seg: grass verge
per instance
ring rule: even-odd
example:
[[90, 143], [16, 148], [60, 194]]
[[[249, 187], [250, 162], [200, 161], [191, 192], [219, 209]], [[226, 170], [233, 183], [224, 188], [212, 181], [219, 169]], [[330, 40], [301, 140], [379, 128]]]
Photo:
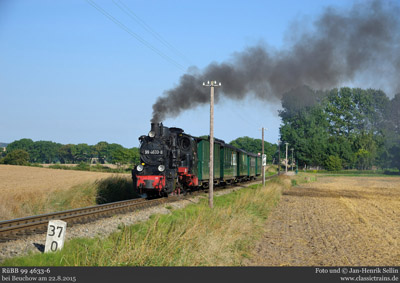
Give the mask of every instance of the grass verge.
[[255, 244], [262, 234], [265, 220], [274, 206], [278, 203], [283, 189], [292, 186], [289, 178], [283, 176], [267, 182], [267, 188], [257, 185], [215, 198], [214, 203], [214, 209], [210, 209], [206, 199], [201, 200], [199, 204], [189, 205], [183, 209], [173, 210], [171, 214], [165, 215], [153, 215], [149, 221], [130, 226], [120, 226], [120, 230], [105, 238], [85, 239], [74, 239], [67, 241], [62, 251], [49, 254], [32, 254], [28, 256], [6, 260], [1, 264], [7, 266], [240, 266], [246, 258], [250, 257]]

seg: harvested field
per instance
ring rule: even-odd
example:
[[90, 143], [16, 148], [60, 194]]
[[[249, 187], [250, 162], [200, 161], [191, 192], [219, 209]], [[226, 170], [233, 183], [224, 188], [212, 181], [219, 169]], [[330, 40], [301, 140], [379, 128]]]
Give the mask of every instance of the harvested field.
[[280, 203], [271, 214], [266, 223], [264, 238], [256, 245], [256, 256], [246, 265], [278, 266], [400, 266], [400, 178], [396, 177], [319, 177], [318, 182], [310, 183], [284, 190]]
[[[53, 195], [59, 195], [65, 198], [71, 198], [75, 196], [77, 198], [72, 206], [90, 205], [94, 204], [92, 196], [83, 195], [79, 196], [81, 188], [88, 188], [98, 181], [112, 176], [116, 174], [83, 171], [67, 170], [62, 170], [43, 168], [22, 166], [0, 165], [0, 192], [1, 196], [0, 205], [0, 220], [2, 220], [42, 213], [51, 212], [52, 208], [45, 208], [51, 202], [63, 202], [63, 199], [54, 199]], [[118, 176], [125, 176], [129, 178], [129, 174], [118, 174]], [[73, 192], [73, 190], [77, 191], [69, 196], [68, 191]], [[62, 203], [59, 207], [62, 207]]]

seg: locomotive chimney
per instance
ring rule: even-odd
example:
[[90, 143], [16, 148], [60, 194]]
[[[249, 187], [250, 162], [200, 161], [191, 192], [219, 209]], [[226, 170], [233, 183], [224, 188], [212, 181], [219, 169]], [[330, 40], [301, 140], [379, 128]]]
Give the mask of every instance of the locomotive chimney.
[[161, 121], [159, 124], [159, 135], [162, 136], [164, 135], [164, 129], [163, 124]]
[[157, 136], [158, 137], [163, 135], [163, 130], [164, 128], [162, 123], [151, 123], [151, 132], [154, 132], [155, 136]]
[[152, 133], [150, 137], [158, 137], [160, 135], [159, 130], [158, 123], [151, 123], [151, 129], [150, 133]]

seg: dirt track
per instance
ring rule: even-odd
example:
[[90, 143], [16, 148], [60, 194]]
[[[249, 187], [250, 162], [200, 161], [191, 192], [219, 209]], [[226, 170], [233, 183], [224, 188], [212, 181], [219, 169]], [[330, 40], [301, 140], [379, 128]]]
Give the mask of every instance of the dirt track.
[[315, 182], [302, 185], [285, 190], [279, 204], [271, 214], [266, 223], [266, 231], [263, 238], [256, 247], [256, 255], [247, 265], [278, 266], [374, 266], [400, 266], [400, 178], [392, 177], [324, 177]]

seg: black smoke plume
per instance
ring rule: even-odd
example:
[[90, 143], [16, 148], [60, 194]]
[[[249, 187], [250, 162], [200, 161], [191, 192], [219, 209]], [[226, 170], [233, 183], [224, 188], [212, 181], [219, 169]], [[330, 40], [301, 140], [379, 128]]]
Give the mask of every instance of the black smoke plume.
[[[222, 83], [222, 87], [216, 91], [216, 103], [221, 95], [238, 101], [251, 95], [261, 100], [268, 101], [278, 101], [285, 92], [303, 85], [308, 85], [315, 89], [324, 89], [338, 86], [342, 83], [351, 82], [360, 77], [369, 82], [376, 82], [387, 86], [394, 91], [400, 91], [400, 10], [396, 2], [384, 1], [364, 1], [355, 4], [347, 10], [336, 9], [331, 7], [325, 9], [313, 24], [310, 30], [302, 31], [294, 26], [289, 32], [289, 42], [284, 50], [272, 50], [261, 44], [246, 49], [233, 55], [229, 61], [220, 63], [212, 63], [202, 71], [190, 71], [181, 77], [179, 83], [175, 88], [165, 91], [163, 96], [159, 97], [153, 107], [153, 115], [152, 122], [158, 122], [168, 117], [175, 117], [183, 111], [209, 102], [209, 88], [203, 87], [202, 82], [209, 80], [216, 80]], [[297, 27], [302, 23], [298, 21]]]

